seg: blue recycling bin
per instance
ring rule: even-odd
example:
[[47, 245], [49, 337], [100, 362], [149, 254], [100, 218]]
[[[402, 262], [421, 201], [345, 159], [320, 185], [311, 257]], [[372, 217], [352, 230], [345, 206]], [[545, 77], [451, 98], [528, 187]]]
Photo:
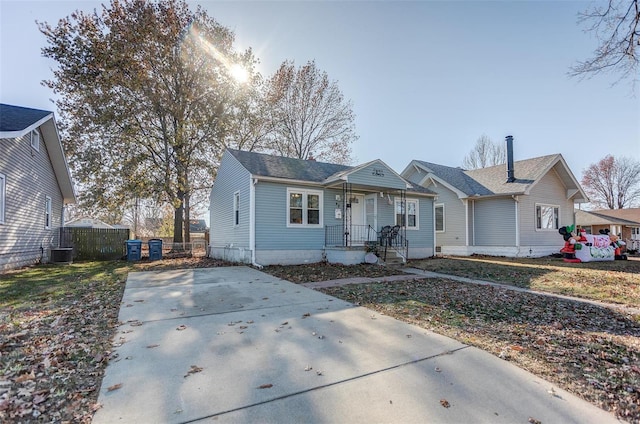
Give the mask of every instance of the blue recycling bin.
[[127, 252], [127, 261], [137, 261], [141, 260], [141, 256], [142, 240], [126, 240]]
[[150, 261], [157, 260], [161, 260], [162, 258], [162, 240], [160, 239], [151, 239], [148, 241], [149, 253], [149, 259]]

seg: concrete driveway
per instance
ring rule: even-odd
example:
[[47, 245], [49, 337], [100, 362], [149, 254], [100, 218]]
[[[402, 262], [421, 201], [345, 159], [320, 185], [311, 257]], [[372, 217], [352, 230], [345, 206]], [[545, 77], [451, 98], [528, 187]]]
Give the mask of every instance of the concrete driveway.
[[598, 423], [617, 422], [612, 415], [564, 391], [541, 379], [483, 351], [363, 308], [246, 267], [219, 268], [129, 273], [119, 318], [122, 323], [115, 339], [117, 357], [108, 364], [99, 398], [103, 408], [96, 412], [93, 423], [184, 423], [193, 422], [248, 423], [469, 423], [528, 423], [532, 419], [545, 423]]

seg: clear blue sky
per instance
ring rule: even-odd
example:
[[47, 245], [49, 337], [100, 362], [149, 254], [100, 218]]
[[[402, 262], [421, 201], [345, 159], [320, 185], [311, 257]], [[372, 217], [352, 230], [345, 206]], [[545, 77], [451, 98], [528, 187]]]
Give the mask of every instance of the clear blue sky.
[[[200, 4], [223, 25], [235, 31], [237, 49], [253, 48], [263, 75], [271, 75], [283, 60], [291, 59], [300, 65], [312, 59], [338, 83], [346, 98], [351, 99], [356, 115], [356, 130], [360, 138], [352, 148], [357, 164], [379, 158], [400, 173], [412, 158], [458, 167], [482, 133], [502, 144], [506, 135], [513, 134], [516, 160], [556, 153], [562, 153], [579, 181], [584, 168], [609, 154], [640, 159], [640, 95], [633, 96], [629, 82], [612, 86], [617, 76], [599, 76], [583, 81], [567, 77], [568, 68], [578, 60], [590, 57], [597, 41], [577, 24], [577, 13], [586, 9], [590, 2], [573, 1], [531, 2], [510, 1], [496, 2], [472, 1], [440, 2], [424, 1], [402, 2], [291, 2], [202, 1], [189, 4]], [[55, 22], [77, 9], [89, 11], [100, 7], [100, 2], [88, 1], [0, 1], [1, 52], [0, 102], [52, 110], [51, 91], [39, 83], [51, 77], [54, 63], [42, 58], [40, 50], [46, 42], [33, 21]]]

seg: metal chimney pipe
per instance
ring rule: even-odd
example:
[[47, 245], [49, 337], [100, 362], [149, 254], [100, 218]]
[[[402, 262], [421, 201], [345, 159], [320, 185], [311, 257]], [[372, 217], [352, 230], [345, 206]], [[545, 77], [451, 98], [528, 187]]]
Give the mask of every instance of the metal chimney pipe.
[[507, 160], [507, 184], [515, 181], [514, 171], [513, 148], [513, 136], [509, 135], [506, 138]]

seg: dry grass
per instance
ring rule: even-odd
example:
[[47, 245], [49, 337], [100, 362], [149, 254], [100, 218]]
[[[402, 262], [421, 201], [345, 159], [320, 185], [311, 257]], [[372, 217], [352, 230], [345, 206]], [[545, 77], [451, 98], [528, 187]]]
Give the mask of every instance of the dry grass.
[[518, 259], [475, 256], [477, 257], [466, 257], [436, 258], [410, 262], [410, 266], [430, 271], [496, 282], [541, 291], [621, 304], [640, 308], [640, 261], [637, 257], [632, 260], [582, 263], [567, 263], [555, 258]]

